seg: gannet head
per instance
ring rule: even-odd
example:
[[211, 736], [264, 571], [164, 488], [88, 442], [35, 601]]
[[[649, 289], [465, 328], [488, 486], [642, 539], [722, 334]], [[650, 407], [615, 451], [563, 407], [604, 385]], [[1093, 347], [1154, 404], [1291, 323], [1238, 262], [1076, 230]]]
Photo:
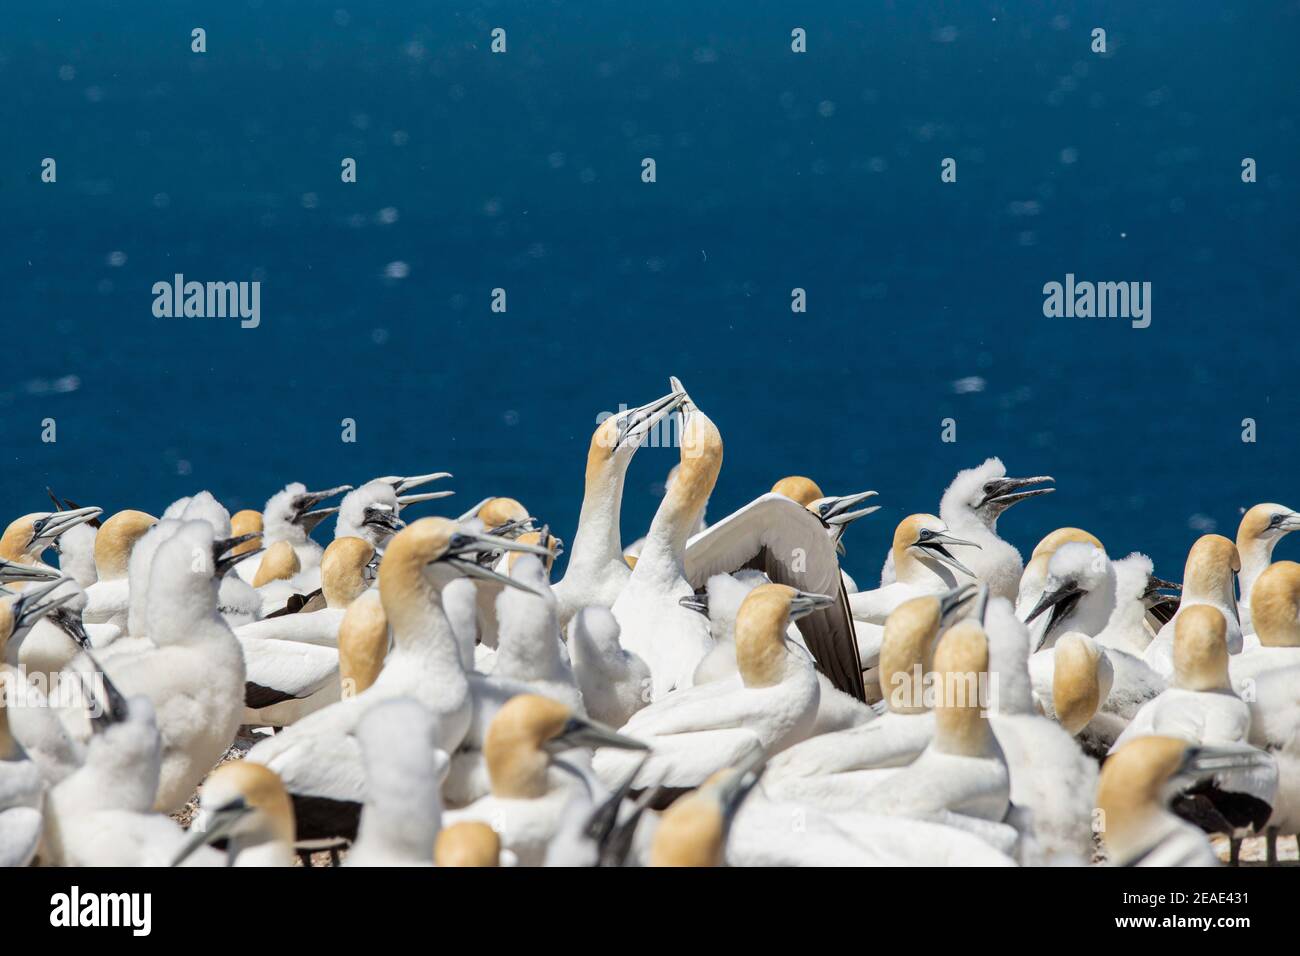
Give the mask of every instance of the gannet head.
[[[678, 467], [666, 490], [665, 497], [671, 499], [682, 516], [690, 515], [696, 518], [703, 513], [714, 488], [723, 460], [723, 441], [720, 432], [710, 418], [687, 396], [682, 402], [678, 410], [681, 422], [679, 433], [680, 451]], [[680, 383], [673, 379], [676, 386], [680, 387]]]
[[[263, 554], [252, 584], [255, 589], [275, 581], [289, 580], [301, 571], [301, 562], [289, 541], [281, 540], [272, 544]], [[244, 544], [255, 543], [255, 537]], [[231, 555], [241, 559], [243, 555]]]
[[507, 497], [490, 498], [478, 509], [476, 516], [482, 523], [484, 530], [490, 532], [508, 528], [518, 528], [527, 525], [531, 517], [526, 507], [516, 499]]
[[396, 498], [399, 508], [410, 504], [452, 496], [456, 493], [451, 490], [411, 494], [412, 489], [436, 480], [446, 479], [454, 477], [450, 472], [437, 472], [411, 476], [387, 476], [373, 480], [369, 484], [380, 483], [391, 488]]
[[96, 518], [103, 510], [95, 506], [62, 511], [30, 513], [12, 521], [0, 537], [0, 557], [10, 561], [39, 558], [44, 551], [52, 546], [60, 535], [71, 528]]
[[340, 502], [336, 531], [336, 537], [362, 537], [376, 547], [382, 547], [391, 536], [405, 527], [405, 522], [398, 516], [401, 508], [393, 485], [386, 480], [374, 480], [347, 493]]
[[328, 608], [345, 608], [373, 584], [371, 565], [376, 549], [366, 540], [356, 537], [337, 537], [326, 547], [321, 560], [321, 586]]
[[244, 509], [234, 514], [230, 520], [232, 536], [257, 535], [257, 537], [249, 539], [232, 550], [233, 554], [241, 556], [249, 555], [258, 549], [260, 537], [263, 530], [263, 520], [261, 512], [251, 509]]
[[1280, 561], [1272, 564], [1260, 575], [1251, 591], [1250, 598], [1252, 621], [1261, 644], [1276, 647], [1300, 647], [1300, 564], [1289, 561]]
[[270, 498], [263, 510], [265, 536], [268, 541], [287, 540], [293, 543], [303, 543], [317, 524], [327, 516], [338, 511], [338, 507], [314, 508], [317, 504], [329, 498], [351, 490], [352, 486], [346, 485], [310, 493], [303, 484], [295, 482], [289, 484]]
[[933, 669], [934, 646], [944, 619], [976, 595], [978, 589], [972, 585], [964, 585], [937, 596], [924, 596], [907, 600], [894, 609], [886, 620], [880, 648], [878, 670], [882, 699], [890, 711], [908, 714], [922, 713], [928, 709], [924, 691], [924, 675]]
[[1236, 544], [1239, 550], [1245, 551], [1254, 543], [1264, 543], [1269, 554], [1279, 538], [1290, 532], [1300, 528], [1300, 515], [1288, 507], [1274, 503], [1262, 503], [1254, 506], [1245, 512], [1240, 522], [1236, 538]]
[[807, 507], [815, 501], [824, 497], [822, 490], [812, 479], [801, 476], [789, 476], [779, 480], [773, 485], [771, 492], [781, 494]]
[[131, 552], [138, 540], [142, 537], [157, 523], [157, 519], [143, 511], [125, 510], [116, 513], [104, 522], [97, 535], [94, 547], [94, 559], [99, 580], [114, 580], [126, 577]]
[[935, 729], [934, 746], [939, 752], [968, 756], [985, 756], [996, 748], [981, 693], [988, 685], [989, 652], [987, 636], [978, 620], [968, 618], [955, 623], [942, 634], [934, 652], [935, 689]]
[[1053, 531], [1040, 540], [1032, 552], [1032, 557], [1036, 558], [1043, 554], [1051, 555], [1064, 544], [1074, 542], [1086, 543], [1098, 549], [1104, 550], [1100, 540], [1086, 530], [1074, 527], [1063, 527]]
[[189, 498], [180, 516], [181, 521], [202, 520], [209, 523], [218, 537], [224, 538], [232, 536], [232, 521], [230, 513], [215, 497], [210, 491], [204, 490]]
[[477, 821], [463, 821], [442, 829], [439, 833], [434, 846], [434, 865], [440, 867], [495, 867], [499, 865], [501, 850], [500, 837], [488, 824]]
[[352, 697], [371, 687], [382, 669], [389, 646], [388, 622], [379, 594], [374, 591], [366, 591], [348, 605], [340, 624], [337, 638], [339, 658], [339, 675], [344, 697]]
[[966, 546], [979, 548], [978, 544], [951, 535], [946, 524], [936, 516], [922, 513], [910, 515], [899, 522], [894, 535], [892, 549], [900, 580], [905, 580], [902, 572], [914, 562], [929, 564], [935, 562], [949, 567], [975, 578], [974, 573], [953, 556], [946, 546]]
[[759, 750], [743, 766], [721, 770], [713, 774], [694, 792], [674, 802], [664, 813], [655, 831], [650, 852], [650, 865], [657, 867], [717, 867], [725, 864], [725, 846], [731, 823], [743, 802], [757, 784], [762, 772], [763, 751]]
[[589, 448], [586, 475], [588, 482], [621, 478], [636, 451], [662, 420], [678, 408], [687, 397], [683, 391], [675, 390], [667, 395], [641, 406], [605, 418], [594, 431]]
[[211, 523], [201, 520], [180, 522], [172, 535], [160, 543], [149, 567], [146, 629], [152, 639], [166, 634], [183, 640], [190, 635], [183, 624], [199, 618], [216, 615], [217, 597], [220, 580], [241, 558], [229, 553], [243, 539], [215, 537]]
[[1036, 496], [1054, 492], [1052, 487], [1033, 488], [1021, 491], [1029, 486], [1055, 481], [1051, 476], [1039, 476], [1024, 478], [1008, 478], [1003, 464], [999, 458], [994, 457], [973, 468], [959, 472], [941, 498], [940, 513], [952, 517], [955, 522], [957, 514], [973, 514], [984, 526], [993, 529], [1000, 515], [1014, 504]]
[[1174, 673], [1174, 686], [1192, 691], [1209, 691], [1229, 688], [1229, 656], [1226, 637], [1227, 625], [1222, 613], [1211, 605], [1198, 604], [1183, 608], [1174, 621], [1173, 657]]
[[1183, 587], [1185, 601], [1213, 597], [1226, 601], [1234, 597], [1234, 575], [1241, 570], [1240, 555], [1234, 543], [1222, 535], [1208, 534], [1198, 538], [1189, 551], [1184, 573]]
[[570, 711], [568, 707], [550, 698], [528, 693], [511, 697], [492, 720], [485, 738], [484, 753], [493, 794], [498, 797], [513, 799], [534, 799], [547, 793], [546, 771], [552, 756], [573, 748], [606, 747], [621, 749], [646, 750], [646, 745]]
[[202, 845], [228, 837], [232, 857], [242, 849], [271, 842], [291, 845], [295, 837], [295, 826], [292, 802], [279, 776], [264, 765], [239, 759], [219, 766], [202, 785], [200, 800], [201, 826], [196, 822], [194, 833], [173, 860], [172, 865], [178, 865]]
[[24, 636], [41, 618], [74, 598], [75, 592], [66, 593], [58, 597], [46, 598], [69, 582], [70, 578], [59, 577], [54, 580], [30, 586], [18, 593], [0, 598], [0, 661], [3, 657], [4, 646], [7, 642]]
[[1274, 758], [1254, 748], [1223, 748], [1191, 745], [1181, 739], [1162, 736], [1141, 736], [1134, 739], [1108, 757], [1101, 769], [1096, 805], [1101, 812], [1101, 835], [1110, 852], [1112, 863], [1121, 865], [1142, 854], [1166, 834], [1159, 824], [1173, 798], [1202, 779], [1227, 771], [1267, 766]]
[[1059, 547], [1052, 555], [1048, 563], [1048, 572], [1043, 595], [1025, 619], [1027, 623], [1050, 609], [1051, 614], [1040, 638], [1040, 647], [1065, 618], [1071, 613], [1086, 595], [1114, 588], [1114, 570], [1104, 551], [1083, 542], [1067, 542]]
[[[534, 545], [544, 548], [549, 555], [542, 561], [545, 572], [549, 577], [555, 561], [564, 552], [563, 543], [559, 538], [549, 533], [549, 526], [544, 526], [540, 531], [529, 531], [519, 535], [516, 540], [522, 543]], [[523, 553], [513, 553], [508, 556], [507, 563], [507, 570], [513, 571], [516, 562], [523, 557]]]
[[849, 524], [860, 518], [880, 510], [880, 506], [876, 505], [860, 508], [855, 507], [867, 499], [878, 495], [873, 489], [865, 492], [842, 496], [822, 496], [808, 503], [804, 506], [822, 521], [824, 525], [832, 530], [838, 541], [838, 537]]
[[1113, 683], [1113, 671], [1109, 659], [1098, 644], [1089, 636], [1076, 632], [1070, 632], [1060, 637], [1055, 646], [1053, 684], [1053, 702], [1058, 722], [1072, 736], [1077, 735], [1088, 725], [1107, 698]]
[[786, 673], [787, 651], [785, 647], [785, 631], [789, 623], [835, 603], [836, 597], [800, 592], [786, 585], [766, 584], [755, 588], [746, 595], [737, 613], [735, 631], [737, 664], [745, 687], [765, 687], [781, 683]]

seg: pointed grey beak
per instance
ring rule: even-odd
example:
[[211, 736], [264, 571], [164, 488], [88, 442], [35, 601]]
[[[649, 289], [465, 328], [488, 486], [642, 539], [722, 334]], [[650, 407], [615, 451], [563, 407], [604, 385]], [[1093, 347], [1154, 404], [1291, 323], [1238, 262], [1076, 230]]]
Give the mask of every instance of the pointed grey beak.
[[812, 503], [809, 507], [824, 523], [834, 526], [844, 526], [864, 516], [881, 509], [878, 505], [855, 510], [855, 506], [868, 498], [878, 496], [877, 492], [873, 490], [856, 494], [837, 497], [826, 497]]
[[951, 554], [944, 545], [958, 546], [981, 547], [977, 543], [958, 538], [945, 532], [931, 532], [928, 537], [918, 541], [913, 547], [921, 548], [941, 562], [971, 577], [977, 577], [974, 573]]
[[415, 494], [399, 495], [397, 499], [398, 504], [404, 507], [412, 504], [454, 496], [455, 492], [451, 490], [445, 490], [441, 491]]
[[19, 593], [12, 603], [11, 610], [13, 621], [13, 629], [10, 639], [23, 635], [39, 620], [47, 614], [69, 601], [75, 596], [74, 592], [44, 602], [41, 600], [66, 583], [73, 580], [69, 577], [61, 577], [56, 580], [40, 586], [27, 589]]
[[1273, 766], [1274, 758], [1266, 752], [1250, 747], [1227, 747], [1207, 745], [1189, 747], [1185, 755], [1182, 771], [1201, 777], [1228, 771]]
[[724, 834], [743, 802], [758, 783], [765, 769], [766, 753], [760, 748], [735, 769], [732, 775], [718, 786], [717, 794], [723, 809], [724, 823]]
[[1018, 491], [1017, 489], [1046, 482], [1055, 482], [1051, 476], [1037, 476], [1026, 478], [1008, 478], [996, 479], [986, 484], [986, 492], [984, 500], [980, 503], [979, 508], [990, 507], [1000, 513], [1018, 502], [1040, 495], [1052, 493], [1056, 488], [1051, 487], [1030, 489], [1025, 491]]
[[837, 602], [838, 598], [834, 596], [797, 591], [790, 603], [788, 621], [796, 621], [819, 610], [832, 606]]
[[575, 715], [570, 717], [559, 734], [543, 744], [543, 749], [549, 754], [557, 754], [567, 750], [582, 747], [599, 748], [603, 747], [644, 751], [650, 749], [647, 745], [630, 737], [625, 736], [604, 725], [579, 716]]
[[90, 698], [88, 711], [93, 733], [100, 733], [115, 724], [125, 721], [129, 715], [129, 707], [125, 698], [107, 674], [98, 660], [88, 649], [84, 649], [84, 653], [95, 669], [94, 675], [82, 673], [81, 678]]
[[453, 535], [443, 556], [435, 561], [450, 565], [466, 576], [514, 588], [539, 597], [543, 596], [533, 589], [516, 580], [463, 557], [467, 555], [473, 556], [485, 552], [511, 551], [534, 554], [548, 560], [552, 555], [546, 548], [492, 535], [482, 535], [462, 530]]
[[[407, 477], [393, 476], [388, 476], [377, 480], [391, 485], [396, 495], [400, 496], [412, 489], [433, 481], [452, 478], [453, 474], [446, 472], [439, 472]], [[439, 497], [451, 494], [451, 492], [441, 492], [436, 493]]]
[[1300, 514], [1292, 512], [1292, 513], [1285, 515], [1277, 526], [1284, 532], [1288, 532], [1300, 529]]
[[214, 577], [220, 578], [236, 564], [255, 554], [260, 553], [262, 549], [233, 555], [228, 553], [233, 549], [247, 542], [261, 537], [261, 532], [253, 532], [246, 534], [224, 539], [217, 539], [213, 541], [212, 552], [214, 571]]
[[314, 506], [327, 499], [353, 490], [351, 485], [344, 485], [321, 491], [303, 493], [293, 499], [293, 523], [305, 526], [309, 531], [325, 517], [337, 511], [337, 507], [312, 511]]
[[615, 447], [628, 445], [639, 447], [640, 440], [664, 418], [678, 408], [686, 398], [685, 392], [675, 391], [650, 403], [623, 413], [618, 422], [618, 436]]
[[32, 548], [42, 544], [46, 547], [55, 539], [73, 527], [96, 518], [103, 512], [100, 507], [85, 507], [46, 514], [34, 522], [32, 538], [26, 550], [30, 552]]
[[194, 828], [171, 862], [170, 867], [177, 867], [203, 846], [218, 841], [227, 835], [240, 820], [253, 810], [240, 798], [215, 810], [206, 816], [202, 830]]
[[45, 565], [36, 564], [32, 565], [0, 559], [0, 584], [25, 581], [40, 581], [45, 582], [61, 578], [60, 572]]
[[946, 617], [953, 611], [976, 595], [978, 588], [973, 584], [967, 583], [948, 591], [939, 596], [941, 613], [941, 619]]
[[678, 603], [682, 607], [707, 616], [709, 607], [709, 603], [707, 591], [694, 594], [688, 597], [681, 598]]
[[1049, 609], [1053, 611], [1041, 636], [1035, 651], [1039, 650], [1062, 619], [1066, 617], [1086, 592], [1072, 579], [1058, 584], [1055, 588], [1046, 591], [1025, 620], [1027, 624]]

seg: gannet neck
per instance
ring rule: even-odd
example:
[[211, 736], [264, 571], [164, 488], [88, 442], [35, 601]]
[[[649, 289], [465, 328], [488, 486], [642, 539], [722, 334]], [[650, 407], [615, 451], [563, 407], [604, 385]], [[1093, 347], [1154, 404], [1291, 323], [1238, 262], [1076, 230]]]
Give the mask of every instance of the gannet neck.
[[383, 609], [391, 629], [396, 650], [403, 654], [429, 658], [430, 662], [460, 670], [460, 659], [454, 636], [441, 605], [441, 586], [447, 582], [446, 572], [433, 563], [446, 554], [449, 542], [456, 529], [455, 523], [439, 518], [425, 518], [413, 523], [394, 536], [385, 552], [379, 571], [380, 592]]
[[810, 478], [802, 476], [789, 476], [781, 479], [773, 485], [771, 491], [788, 497], [805, 507], [825, 496], [819, 486]]
[[1061, 636], [1054, 647], [1053, 702], [1059, 724], [1073, 736], [1081, 732], [1093, 718], [1104, 701], [1109, 688], [1102, 689], [1101, 666], [1104, 655], [1100, 647], [1088, 636], [1074, 631]]
[[538, 679], [560, 674], [564, 671], [557, 618], [556, 602], [547, 585], [547, 577], [538, 556], [521, 553], [511, 573], [511, 577], [532, 588], [537, 594], [531, 594], [512, 588], [503, 589], [496, 602], [499, 626], [497, 655], [494, 673], [521, 679]]
[[600, 462], [595, 461], [597, 451], [595, 438], [589, 457], [583, 499], [577, 527], [569, 557], [569, 570], [578, 569], [580, 573], [590, 569], [602, 568], [622, 562], [622, 552], [620, 526], [621, 502], [624, 485], [626, 462], [619, 458], [609, 458]]
[[235, 638], [218, 611], [219, 580], [214, 576], [213, 536], [211, 525], [201, 520], [185, 521], [171, 537], [161, 543], [150, 566], [145, 631], [155, 644], [210, 646], [210, 642], [224, 637], [238, 649]]
[[889, 711], [906, 714], [924, 713], [927, 709], [924, 688], [924, 674], [931, 669], [935, 641], [941, 621], [941, 605], [937, 598], [927, 596], [912, 599], [900, 604], [886, 619], [880, 648], [878, 670], [882, 697]]
[[488, 824], [478, 821], [462, 821], [444, 829], [438, 834], [434, 848], [434, 865], [440, 867], [495, 867], [499, 865], [501, 845], [499, 836]]
[[1097, 793], [1097, 806], [1103, 815], [1102, 836], [1110, 851], [1113, 863], [1122, 863], [1145, 850], [1165, 835], [1164, 821], [1170, 816], [1163, 808], [1162, 796], [1165, 785], [1183, 763], [1186, 745], [1184, 741], [1170, 737], [1144, 736], [1135, 739], [1111, 755], [1102, 766]]
[[560, 733], [570, 715], [568, 709], [557, 701], [531, 694], [512, 697], [500, 710], [490, 724], [484, 743], [484, 752], [493, 796], [507, 799], [535, 799], [545, 795], [548, 789], [547, 773], [549, 758], [542, 746], [546, 741]]
[[1112, 635], [1125, 646], [1120, 648], [1139, 654], [1145, 649], [1145, 644], [1139, 645], [1134, 643], [1135, 637], [1144, 634], [1144, 620], [1146, 612], [1144, 597], [1152, 570], [1151, 561], [1143, 555], [1136, 553], [1112, 563], [1115, 573], [1115, 607], [1101, 636]]
[[767, 687], [780, 683], [785, 675], [788, 653], [785, 647], [785, 630], [789, 615], [790, 603], [795, 594], [794, 589], [783, 585], [770, 584], [760, 586], [749, 593], [741, 604], [735, 624], [736, 656], [739, 671], [746, 688]]
[[1289, 561], [1281, 561], [1270, 565], [1259, 577], [1251, 594], [1250, 605], [1254, 627], [1261, 644], [1272, 647], [1300, 647], [1300, 564]]
[[1175, 619], [1173, 645], [1174, 686], [1187, 690], [1204, 691], [1229, 689], [1229, 656], [1226, 637], [1227, 623], [1222, 613], [1215, 606], [1201, 604], [1184, 607]]
[[275, 581], [281, 581], [290, 579], [301, 571], [301, 563], [290, 542], [281, 540], [274, 543], [263, 554], [253, 581], [253, 587], [258, 588]]
[[130, 555], [135, 543], [157, 523], [157, 519], [143, 511], [125, 510], [116, 513], [103, 523], [96, 536], [93, 553], [97, 576], [100, 581], [119, 580], [127, 577]]
[[365, 575], [366, 567], [374, 556], [375, 550], [371, 543], [361, 537], [335, 537], [325, 550], [321, 562], [321, 587], [327, 606], [331, 608], [346, 608], [358, 597], [369, 589], [370, 584]]
[[359, 694], [373, 685], [382, 669], [389, 645], [388, 624], [379, 595], [369, 591], [351, 603], [345, 612], [338, 631], [339, 674], [344, 696]]
[[698, 791], [677, 801], [665, 811], [654, 834], [650, 856], [650, 865], [656, 867], [714, 867], [723, 865], [725, 842], [725, 820], [722, 806], [718, 801]]
[[1207, 534], [1198, 539], [1189, 551], [1184, 574], [1182, 598], [1184, 604], [1205, 603], [1215, 603], [1231, 608], [1235, 603], [1234, 574], [1241, 569], [1241, 560], [1234, 543], [1221, 535]]
[[934, 746], [939, 752], [964, 756], [982, 757], [991, 754], [996, 748], [988, 719], [983, 710], [981, 699], [981, 684], [987, 687], [989, 654], [987, 639], [981, 626], [975, 621], [968, 619], [957, 623], [946, 631], [940, 639], [934, 655], [935, 685], [935, 727]]
[[720, 433], [709, 417], [692, 405], [688, 409], [683, 405], [683, 424], [680, 430], [680, 462], [676, 475], [669, 484], [646, 537], [633, 577], [643, 579], [656, 577], [667, 572], [682, 577], [685, 546], [690, 536], [694, 533], [716, 483], [723, 461], [723, 445]]
[[1262, 503], [1252, 507], [1243, 516], [1236, 535], [1236, 544], [1240, 560], [1239, 584], [1242, 603], [1248, 602], [1254, 584], [1271, 562], [1273, 550], [1279, 539], [1296, 526], [1292, 509], [1276, 503]]

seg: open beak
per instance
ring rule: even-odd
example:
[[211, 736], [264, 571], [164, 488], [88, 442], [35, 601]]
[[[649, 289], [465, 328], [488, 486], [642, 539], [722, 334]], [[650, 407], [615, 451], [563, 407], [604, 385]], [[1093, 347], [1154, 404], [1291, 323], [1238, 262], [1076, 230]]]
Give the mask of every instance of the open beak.
[[833, 496], [820, 499], [809, 506], [821, 519], [824, 523], [834, 526], [844, 526], [860, 518], [879, 510], [880, 506], [876, 505], [856, 510], [856, 505], [869, 498], [877, 496], [877, 492], [873, 490], [856, 494], [837, 497]]
[[647, 404], [623, 413], [618, 422], [618, 435], [616, 447], [622, 446], [639, 447], [641, 441], [657, 424], [674, 411], [686, 400], [686, 392], [676, 389], [667, 395]]
[[41, 600], [72, 578], [61, 577], [52, 582], [20, 592], [13, 602], [11, 609], [13, 620], [12, 638], [22, 635], [44, 616], [73, 598], [75, 591], [47, 601]]
[[452, 566], [465, 576], [515, 588], [538, 597], [543, 596], [526, 585], [477, 562], [474, 557], [485, 552], [510, 551], [533, 554], [548, 560], [552, 558], [551, 552], [542, 547], [492, 535], [461, 531], [453, 535], [443, 556], [435, 561]]
[[1031, 488], [1023, 491], [1019, 490], [1028, 486], [1041, 484], [1045, 482], [1055, 482], [1051, 476], [1036, 476], [1025, 478], [1008, 478], [996, 479], [986, 485], [986, 495], [979, 507], [992, 509], [999, 514], [1018, 502], [1037, 496], [1052, 493], [1056, 488], [1050, 487]]
[[48, 618], [50, 622], [60, 629], [80, 647], [84, 649], [90, 647], [90, 639], [85, 629], [81, 614], [63, 607], [56, 607], [48, 612]]
[[214, 577], [221, 578], [235, 565], [258, 553], [263, 549], [258, 549], [237, 554], [229, 553], [240, 545], [262, 537], [258, 531], [230, 538], [213, 540], [212, 552], [214, 571]]
[[100, 507], [85, 507], [76, 509], [48, 513], [34, 521], [32, 538], [26, 550], [30, 554], [36, 554], [50, 546], [56, 538], [73, 527], [96, 518], [103, 512]]
[[240, 798], [214, 810], [205, 816], [202, 828], [193, 828], [186, 842], [182, 846], [169, 865], [174, 868], [182, 863], [202, 846], [213, 843], [228, 835], [235, 825], [253, 809]]
[[[376, 480], [392, 485], [394, 493], [400, 497], [410, 490], [436, 480], [452, 478], [453, 474], [446, 472], [439, 472], [406, 477], [394, 476], [388, 476]], [[454, 493], [450, 491], [432, 493], [437, 497], [444, 497]]]
[[1072, 579], [1058, 584], [1054, 589], [1046, 590], [1024, 622], [1028, 623], [1051, 608], [1052, 614], [1035, 650], [1039, 650], [1058, 623], [1071, 612], [1086, 592]]
[[370, 506], [365, 509], [364, 513], [363, 524], [379, 529], [390, 534], [395, 534], [405, 526], [405, 522], [398, 518], [392, 507], [384, 506]]
[[947, 549], [946, 545], [955, 546], [966, 546], [980, 548], [977, 543], [958, 538], [945, 532], [932, 532], [930, 537], [918, 542], [913, 546], [923, 549], [944, 564], [972, 577], [976, 577], [975, 573], [955, 558]]
[[0, 559], [0, 584], [5, 584], [13, 582], [31, 582], [38, 581], [45, 582], [59, 579], [62, 575], [57, 570], [44, 565], [32, 565]]
[[575, 715], [570, 717], [560, 733], [543, 744], [543, 749], [549, 754], [558, 754], [570, 749], [586, 747], [595, 748], [608, 747], [618, 749], [646, 751], [650, 749], [647, 745], [630, 737], [625, 736], [604, 725], [579, 716]]
[[795, 621], [815, 612], [834, 605], [839, 598], [833, 596], [797, 591], [790, 602], [788, 620]]
[[352, 490], [352, 486], [345, 485], [321, 491], [304, 493], [293, 499], [293, 522], [303, 527], [308, 533], [326, 517], [338, 511], [338, 506], [327, 508], [312, 510], [321, 501]]

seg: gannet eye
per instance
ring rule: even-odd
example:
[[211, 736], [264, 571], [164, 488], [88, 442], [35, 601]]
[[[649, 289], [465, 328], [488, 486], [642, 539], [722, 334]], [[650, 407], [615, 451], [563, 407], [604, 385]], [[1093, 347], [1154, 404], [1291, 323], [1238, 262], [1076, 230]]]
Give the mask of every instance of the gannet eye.
[[1282, 523], [1284, 516], [1277, 513], [1271, 515], [1269, 523], [1269, 528], [1274, 528], [1278, 526]]
[[921, 529], [918, 535], [918, 540], [923, 541], [929, 539], [934, 534], [928, 529]]

